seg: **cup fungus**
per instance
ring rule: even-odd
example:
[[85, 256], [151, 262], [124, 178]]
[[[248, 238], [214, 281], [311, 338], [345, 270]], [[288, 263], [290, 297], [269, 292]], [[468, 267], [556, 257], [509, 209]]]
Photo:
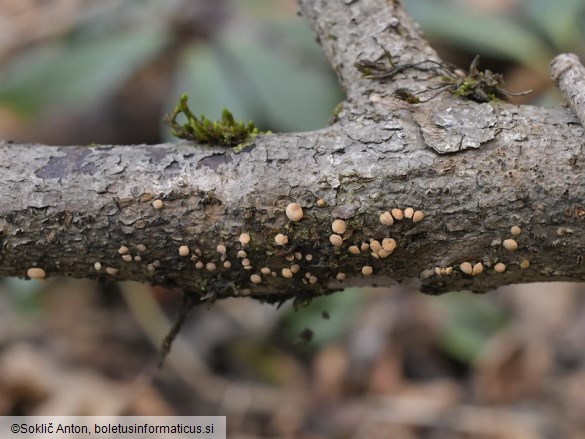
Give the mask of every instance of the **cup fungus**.
[[361, 271], [364, 276], [368, 276], [372, 274], [373, 272], [373, 267], [369, 266], [363, 266], [361, 270]]
[[506, 271], [506, 265], [502, 263], [497, 263], [494, 267], [494, 271], [499, 272], [497, 273], [502, 273]]
[[250, 281], [255, 284], [260, 284], [262, 280], [260, 276], [261, 275], [256, 274], [252, 274], [250, 277]]
[[336, 275], [336, 279], [340, 281], [344, 280], [346, 277], [345, 273], [341, 272], [338, 272]]
[[468, 275], [472, 275], [473, 271], [473, 267], [471, 263], [467, 262], [462, 262], [464, 263], [460, 264], [460, 270], [464, 273]]
[[46, 274], [43, 268], [33, 267], [27, 270], [27, 276], [31, 279], [40, 280], [45, 278]]
[[285, 212], [286, 212], [286, 216], [292, 221], [297, 222], [295, 221], [300, 221], [303, 217], [303, 210], [301, 206], [297, 203], [291, 203], [287, 205]]
[[404, 218], [404, 214], [402, 210], [397, 208], [393, 209], [392, 209], [391, 213], [395, 220], [401, 220]]
[[190, 252], [188, 246], [184, 245], [182, 246], [180, 246], [178, 251], [180, 256], [184, 257], [188, 256]]
[[394, 251], [397, 245], [396, 241], [394, 239], [390, 238], [384, 238], [382, 241], [382, 248], [387, 251], [392, 252]]
[[333, 232], [337, 234], [343, 234], [346, 230], [346, 222], [340, 219], [335, 219], [337, 220], [334, 220], [331, 227]]
[[163, 208], [163, 201], [159, 199], [157, 199], [152, 202], [152, 204], [153, 208], [159, 210]]
[[409, 207], [404, 210], [404, 217], [410, 219], [412, 218], [414, 213], [414, 209], [411, 207]]
[[340, 236], [335, 234], [331, 234], [333, 235], [330, 235], [329, 239], [332, 245], [336, 247], [340, 247], [343, 243], [343, 238]]
[[525, 269], [527, 269], [530, 265], [530, 264], [529, 260], [525, 259], [520, 262], [520, 268]]
[[370, 242], [370, 247], [373, 252], [378, 253], [382, 248], [382, 246], [379, 241], [375, 240], [374, 240]]
[[511, 251], [515, 251], [518, 247], [518, 246], [517, 242], [513, 239], [505, 239], [502, 244], [506, 250]]
[[286, 278], [292, 278], [293, 276], [293, 272], [288, 268], [283, 268], [281, 271], [283, 277]]
[[389, 226], [393, 224], [394, 222], [394, 220], [390, 212], [385, 212], [380, 215], [379, 219], [382, 224]]
[[472, 269], [472, 276], [476, 276], [482, 273], [483, 271], [483, 267], [482, 263], [479, 262], [475, 264]]
[[417, 223], [423, 220], [425, 216], [424, 212], [422, 211], [415, 211], [413, 215], [412, 220], [415, 223]]
[[512, 234], [512, 235], [517, 236], [521, 234], [521, 228], [518, 226], [512, 226], [510, 230]]
[[274, 239], [276, 244], [282, 246], [286, 245], [288, 242], [288, 237], [285, 235], [279, 233], [279, 234], [276, 235]]

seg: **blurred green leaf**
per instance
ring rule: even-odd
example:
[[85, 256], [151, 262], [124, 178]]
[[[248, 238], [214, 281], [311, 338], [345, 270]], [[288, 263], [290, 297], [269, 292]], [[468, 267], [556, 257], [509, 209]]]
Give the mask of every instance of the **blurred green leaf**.
[[[189, 95], [190, 99], [189, 106], [194, 114], [204, 114], [211, 118], [219, 118], [224, 108], [228, 108], [236, 119], [249, 120], [255, 120], [254, 114], [246, 109], [238, 95], [231, 87], [229, 80], [228, 73], [224, 71], [218, 60], [218, 54], [211, 46], [204, 44], [196, 44], [185, 50], [179, 71], [179, 75], [175, 85], [175, 89], [167, 105], [172, 106], [183, 93]], [[167, 135], [167, 139], [173, 139]]]
[[583, 21], [585, 10], [585, 3], [581, 0], [558, 0], [554, 1], [546, 0], [525, 0], [526, 15], [529, 20], [545, 33], [545, 34], [556, 47], [557, 51], [575, 51], [581, 45], [582, 37], [579, 28]]
[[456, 47], [464, 48], [471, 53], [477, 53], [501, 58], [505, 57], [546, 73], [548, 68], [548, 63], [554, 54], [549, 46], [531, 31], [502, 17], [476, 13], [464, 8], [458, 8], [431, 0], [405, 0], [405, 7], [421, 25], [427, 35], [436, 40], [445, 42]]
[[[364, 298], [362, 288], [351, 288], [344, 291], [328, 296], [316, 298], [306, 307], [296, 311], [292, 310], [283, 318], [284, 335], [294, 342], [298, 342], [300, 333], [307, 328], [313, 331], [313, 339], [308, 345], [317, 349], [322, 346], [332, 343], [344, 337], [350, 329], [354, 318], [360, 310], [360, 306]], [[328, 318], [324, 318], [324, 313], [328, 313]]]
[[140, 67], [150, 60], [164, 48], [167, 40], [161, 29], [151, 27], [130, 30], [103, 38], [88, 39], [78, 38], [49, 45], [27, 52], [0, 70], [0, 102], [25, 115], [31, 115], [41, 110], [48, 105], [63, 104], [88, 105], [106, 94], [114, 91]]
[[468, 363], [472, 362], [488, 340], [498, 331], [505, 327], [507, 323], [507, 317], [505, 311], [501, 308], [488, 297], [475, 295], [466, 292], [454, 292], [433, 299], [433, 302], [445, 313], [444, 324], [439, 335], [439, 344], [443, 350], [453, 357], [463, 362]]
[[191, 107], [194, 113], [218, 117], [224, 107], [229, 108], [237, 119], [252, 120], [261, 128], [276, 131], [302, 131], [325, 127], [332, 110], [342, 97], [341, 92], [333, 75], [320, 54], [315, 51], [319, 48], [311, 38], [309, 29], [296, 23], [283, 22], [279, 27], [273, 22], [263, 22], [258, 32], [240, 28], [230, 28], [216, 44], [207, 46], [199, 44], [190, 48], [186, 54], [175, 96], [185, 93], [189, 94]]

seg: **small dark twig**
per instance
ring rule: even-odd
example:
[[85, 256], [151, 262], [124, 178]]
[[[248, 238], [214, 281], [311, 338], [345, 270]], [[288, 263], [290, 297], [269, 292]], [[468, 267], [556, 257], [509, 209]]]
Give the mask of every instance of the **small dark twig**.
[[180, 331], [188, 315], [192, 308], [203, 303], [195, 293], [186, 291], [182, 296], [182, 300], [179, 312], [172, 326], [162, 342], [159, 357], [159, 369], [163, 367], [166, 358], [170, 352], [173, 342]]

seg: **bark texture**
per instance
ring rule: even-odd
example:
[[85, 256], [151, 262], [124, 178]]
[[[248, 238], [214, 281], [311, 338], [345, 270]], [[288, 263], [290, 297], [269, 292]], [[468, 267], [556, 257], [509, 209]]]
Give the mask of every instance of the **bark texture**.
[[[427, 60], [440, 61], [398, 2], [379, 0], [300, 0], [301, 12], [310, 22], [349, 96], [335, 124], [316, 132], [259, 136], [244, 152], [183, 143], [158, 145], [70, 147], [0, 143], [0, 276], [24, 276], [30, 267], [41, 267], [48, 276], [101, 277], [148, 282], [194, 291], [207, 298], [246, 295], [273, 301], [324, 294], [355, 285], [386, 286], [398, 282], [414, 282], [422, 291], [435, 294], [464, 289], [482, 293], [509, 283], [585, 280], [585, 188], [583, 127], [571, 109], [471, 102], [444, 92], [425, 103], [411, 104], [394, 96], [398, 88], [416, 92], [430, 90], [442, 82], [433, 63], [402, 69], [392, 76], [369, 79], [355, 66], [405, 66]], [[385, 259], [370, 249], [351, 254], [348, 247], [391, 237], [398, 247]], [[420, 223], [404, 217], [390, 226], [380, 223], [380, 213], [411, 207], [426, 214]], [[341, 247], [331, 244], [332, 220], [343, 219], [346, 224]], [[304, 207], [301, 221], [290, 221], [285, 214], [285, 207], [294, 201]], [[279, 247], [273, 239], [280, 233], [288, 236], [288, 244]], [[484, 270], [467, 275], [466, 261]], [[246, 246], [238, 241], [244, 231], [252, 238]], [[363, 266], [373, 267], [373, 275], [362, 275]], [[153, 208], [155, 198], [164, 201], [163, 209]], [[179, 254], [181, 245], [190, 248], [187, 257]], [[494, 269], [498, 263], [506, 265], [503, 273]], [[286, 268], [293, 270], [292, 277], [282, 276]]]

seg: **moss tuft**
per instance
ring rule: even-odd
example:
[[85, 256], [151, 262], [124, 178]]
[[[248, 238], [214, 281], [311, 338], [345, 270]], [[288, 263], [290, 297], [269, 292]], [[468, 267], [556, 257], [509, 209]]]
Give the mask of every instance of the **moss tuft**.
[[[235, 147], [239, 150], [243, 149], [242, 146], [248, 145], [260, 132], [251, 121], [246, 124], [241, 121], [236, 121], [230, 111], [224, 109], [220, 120], [213, 121], [208, 119], [203, 115], [197, 117], [190, 109], [187, 103], [189, 95], [183, 94], [180, 99], [173, 112], [165, 117], [165, 121], [171, 128], [172, 135], [178, 138], [206, 144], [213, 146]], [[184, 123], [177, 122], [177, 119], [182, 113], [188, 120]]]

